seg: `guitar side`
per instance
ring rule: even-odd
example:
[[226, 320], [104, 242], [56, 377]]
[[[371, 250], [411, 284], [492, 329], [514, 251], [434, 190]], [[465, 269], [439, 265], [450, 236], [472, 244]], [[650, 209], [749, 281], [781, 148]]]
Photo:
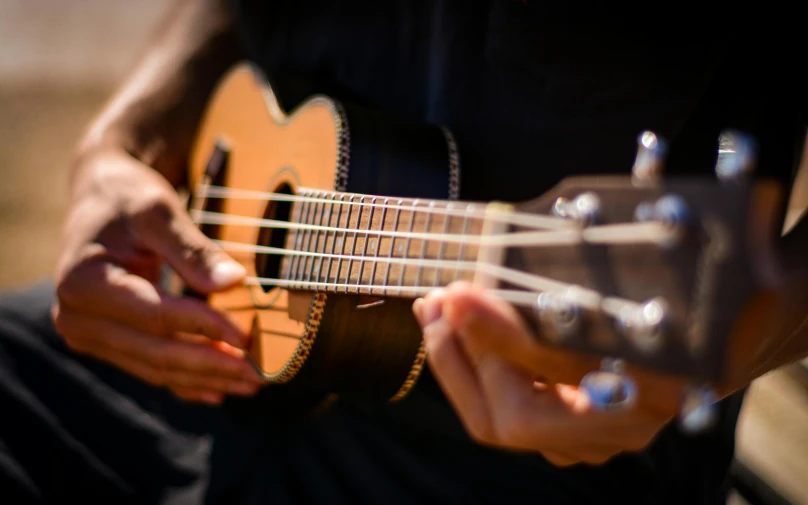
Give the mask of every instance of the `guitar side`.
[[[300, 190], [343, 191], [415, 197], [451, 197], [450, 149], [443, 131], [434, 126], [399, 124], [377, 114], [321, 96], [312, 97], [287, 114], [282, 111], [267, 81], [249, 65], [236, 66], [220, 84], [203, 119], [190, 163], [189, 187], [192, 192], [202, 181], [220, 187], [296, 195]], [[269, 384], [293, 384], [311, 390], [390, 400], [402, 399], [414, 385], [423, 366], [424, 358], [420, 331], [411, 311], [411, 299], [401, 298], [369, 299], [365, 296], [289, 289], [275, 286], [248, 285], [210, 296], [209, 303], [229, 316], [244, 331], [253, 336], [248, 355]], [[236, 198], [202, 199], [199, 210], [214, 210], [220, 214], [269, 219], [286, 219], [290, 213], [313, 211], [302, 204], [285, 205], [260, 199]], [[285, 233], [283, 238], [270, 236], [279, 230], [233, 224], [202, 227], [206, 234], [220, 241], [243, 244], [272, 244], [291, 249], [294, 233]], [[281, 278], [291, 267], [289, 257], [274, 261], [262, 254], [236, 251], [229, 254], [246, 267], [250, 278]], [[425, 172], [415, 173], [405, 153], [420, 152], [417, 166]], [[215, 158], [221, 163], [212, 176], [209, 172]], [[401, 135], [380, 134], [385, 128], [397, 130]]]

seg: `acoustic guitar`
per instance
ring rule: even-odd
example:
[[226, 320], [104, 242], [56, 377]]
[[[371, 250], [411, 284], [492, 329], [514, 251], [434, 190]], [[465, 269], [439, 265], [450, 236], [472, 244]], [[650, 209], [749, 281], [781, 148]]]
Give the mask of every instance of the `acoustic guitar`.
[[251, 335], [250, 359], [269, 385], [292, 385], [329, 394], [395, 402], [405, 397], [415, 386], [426, 362], [420, 330], [411, 312], [411, 300], [458, 279], [468, 279], [513, 304], [537, 337], [548, 344], [603, 357], [604, 367], [583, 379], [596, 404], [604, 408], [626, 406], [636, 398], [636, 388], [620, 366], [625, 363], [683, 377], [697, 386], [696, 405], [710, 405], [713, 385], [722, 382], [729, 346], [739, 333], [754, 331], [754, 308], [772, 287], [771, 269], [776, 267], [771, 245], [781, 193], [777, 184], [748, 177], [755, 163], [754, 142], [740, 133], [727, 132], [714, 177], [663, 178], [666, 143], [651, 132], [641, 133], [633, 171], [612, 176], [570, 177], [536, 199], [517, 204], [458, 201], [462, 157], [449, 130], [437, 125], [411, 123], [325, 96], [313, 96], [290, 112], [282, 110], [266, 78], [246, 63], [233, 68], [220, 83], [203, 118], [188, 173], [189, 212], [207, 235], [249, 270], [246, 285], [208, 297], [209, 304], [226, 313]]

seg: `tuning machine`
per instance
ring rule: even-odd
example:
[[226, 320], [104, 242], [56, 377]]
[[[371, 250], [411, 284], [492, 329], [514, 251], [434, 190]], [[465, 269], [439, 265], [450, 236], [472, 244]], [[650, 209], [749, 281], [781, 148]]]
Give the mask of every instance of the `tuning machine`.
[[685, 393], [680, 411], [679, 420], [679, 426], [685, 433], [692, 434], [697, 434], [705, 431], [713, 427], [717, 421], [718, 413], [717, 403], [718, 401], [718, 395], [713, 389], [707, 386], [692, 386]]
[[719, 148], [715, 170], [718, 178], [723, 182], [743, 182], [755, 169], [757, 164], [758, 146], [753, 137], [737, 130], [724, 130], [719, 137]]
[[632, 170], [632, 176], [633, 182], [637, 185], [647, 185], [656, 183], [661, 175], [664, 167], [664, 161], [668, 151], [667, 142], [650, 131], [643, 131], [638, 138], [638, 148], [634, 163]]
[[590, 226], [597, 223], [601, 213], [601, 201], [595, 193], [587, 191], [578, 195], [572, 201], [562, 197], [556, 199], [552, 208], [553, 215], [567, 219], [570, 219], [578, 223], [582, 226]]
[[577, 293], [576, 288], [573, 287], [557, 292], [551, 291], [543, 292], [538, 295], [536, 305], [536, 314], [539, 322], [544, 328], [543, 333], [551, 340], [555, 342], [565, 341], [582, 333], [585, 322], [584, 312], [580, 304], [580, 297]]
[[601, 369], [590, 372], [583, 377], [579, 386], [586, 391], [593, 409], [601, 411], [616, 411], [628, 409], [636, 403], [637, 387], [633, 379], [624, 373], [624, 364], [622, 360], [609, 358], [605, 358], [601, 364]]

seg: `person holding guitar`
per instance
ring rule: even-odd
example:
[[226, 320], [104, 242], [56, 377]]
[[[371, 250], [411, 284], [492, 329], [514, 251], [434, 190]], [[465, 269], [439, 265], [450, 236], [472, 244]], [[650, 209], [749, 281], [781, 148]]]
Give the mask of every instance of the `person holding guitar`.
[[286, 111], [318, 92], [418, 122], [447, 124], [456, 137], [464, 168], [457, 190], [464, 201], [525, 201], [575, 173], [622, 173], [631, 167], [637, 133], [649, 128], [672, 142], [665, 171], [674, 174], [711, 174], [719, 130], [741, 128], [759, 141], [759, 172], [790, 189], [805, 135], [806, 101], [795, 66], [774, 62], [769, 53], [797, 49], [798, 31], [783, 27], [764, 41], [749, 36], [754, 19], [734, 19], [715, 26], [690, 13], [665, 13], [669, 25], [630, 22], [612, 6], [557, 14], [532, 1], [452, 2], [253, 2], [245, 0], [180, 0], [138, 65], [87, 130], [71, 164], [70, 203], [54, 282], [0, 299], [0, 499], [4, 503], [102, 502], [131, 503], [661, 503], [724, 504], [735, 426], [745, 387], [758, 376], [808, 355], [808, 283], [798, 281], [806, 263], [808, 227], [804, 221], [777, 243], [795, 280], [783, 288], [784, 301], [759, 314], [753, 344], [735, 347], [720, 388], [717, 421], [699, 434], [687, 434], [676, 421], [685, 384], [678, 378], [644, 369], [633, 374], [641, 396], [633, 409], [599, 411], [579, 380], [599, 365], [600, 359], [544, 345], [532, 335], [511, 304], [468, 282], [454, 282], [418, 298], [411, 309], [423, 335], [427, 364], [409, 398], [397, 405], [339, 401], [319, 415], [297, 415], [290, 399], [275, 396], [245, 355], [250, 335], [197, 295], [170, 293], [158, 284], [160, 263], [167, 263], [195, 294], [223, 293], [242, 284], [250, 273], [199, 228], [178, 197], [197, 130], [216, 84], [235, 63], [248, 59], [267, 76]]

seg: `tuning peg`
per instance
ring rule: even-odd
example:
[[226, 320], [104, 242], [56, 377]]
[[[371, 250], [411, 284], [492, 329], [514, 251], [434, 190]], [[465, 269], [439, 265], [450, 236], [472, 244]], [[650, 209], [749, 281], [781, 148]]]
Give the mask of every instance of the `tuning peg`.
[[718, 395], [710, 388], [706, 386], [691, 387], [686, 393], [680, 412], [679, 423], [683, 431], [690, 434], [698, 434], [714, 426], [717, 419], [717, 407]]
[[586, 391], [590, 399], [591, 405], [597, 410], [623, 410], [633, 405], [636, 400], [637, 390], [636, 383], [629, 377], [623, 373], [623, 361], [607, 358], [602, 361], [600, 370], [590, 372], [581, 379], [580, 387]]
[[664, 166], [664, 159], [667, 153], [667, 143], [651, 131], [643, 131], [638, 138], [638, 149], [632, 171], [634, 182], [638, 184], [646, 184], [655, 182], [661, 174]]
[[585, 226], [589, 226], [596, 223], [600, 217], [601, 209], [601, 205], [600, 200], [594, 192], [586, 192], [577, 196], [572, 200], [560, 197], [555, 201], [553, 206], [552, 211], [555, 216], [574, 220]]
[[719, 148], [716, 166], [716, 174], [720, 180], [730, 182], [740, 181], [753, 172], [757, 163], [757, 144], [752, 136], [735, 130], [725, 130], [719, 137]]
[[536, 309], [539, 320], [547, 328], [546, 337], [558, 341], [565, 340], [579, 334], [584, 323], [582, 311], [574, 288], [570, 288], [563, 292], [544, 292], [538, 295]]

